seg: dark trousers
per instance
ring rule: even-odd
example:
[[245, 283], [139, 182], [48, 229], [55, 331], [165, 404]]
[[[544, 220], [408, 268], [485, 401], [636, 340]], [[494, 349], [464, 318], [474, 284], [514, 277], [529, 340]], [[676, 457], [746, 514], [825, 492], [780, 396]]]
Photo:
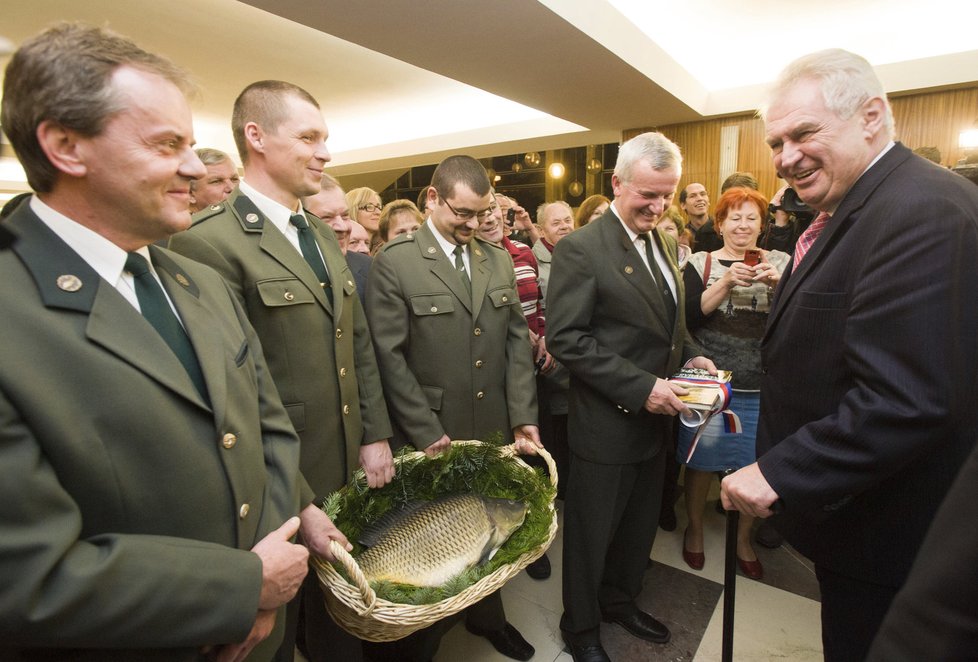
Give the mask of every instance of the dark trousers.
[[642, 589], [643, 577], [656, 532], [660, 506], [665, 453], [660, 451], [654, 458], [634, 464], [596, 464], [572, 453], [569, 480], [564, 512], [563, 567], [563, 614], [560, 625], [566, 641], [577, 644], [598, 643], [601, 615], [624, 615], [636, 610], [635, 601]]
[[287, 606], [285, 637], [274, 659], [278, 662], [293, 662], [297, 636], [297, 630], [301, 633], [309, 662], [362, 662], [364, 658], [361, 641], [338, 626], [325, 609], [324, 597], [315, 571], [311, 568], [298, 594]]
[[860, 581], [831, 572], [816, 564], [815, 568], [821, 594], [822, 638], [825, 662], [861, 662], [866, 659], [871, 644], [896, 593], [895, 588]]
[[505, 627], [506, 619], [500, 592], [496, 591], [469, 607], [461, 613], [445, 618], [402, 639], [391, 642], [374, 643], [366, 642], [365, 647], [367, 658], [372, 662], [424, 662], [432, 659], [438, 651], [442, 637], [464, 617], [468, 625], [476, 630], [488, 632], [499, 632]]

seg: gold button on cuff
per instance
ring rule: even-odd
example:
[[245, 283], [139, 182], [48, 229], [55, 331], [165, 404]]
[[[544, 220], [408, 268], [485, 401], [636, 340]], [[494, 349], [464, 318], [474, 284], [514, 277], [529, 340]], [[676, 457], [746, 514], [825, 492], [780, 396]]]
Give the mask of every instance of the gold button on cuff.
[[250, 506], [247, 502], [241, 505], [239, 512], [240, 519], [244, 519], [248, 514], [250, 510]]
[[222, 444], [225, 449], [230, 449], [234, 447], [237, 441], [236, 436], [232, 433], [226, 433], [222, 439]]
[[343, 406], [343, 410], [342, 410], [344, 415], [349, 415], [350, 411], [350, 406], [347, 404]]
[[483, 399], [485, 395], [484, 392], [481, 391], [476, 394], [477, 399]]
[[481, 336], [482, 332], [481, 328], [478, 328], [478, 327], [474, 329], [474, 335], [477, 336]]

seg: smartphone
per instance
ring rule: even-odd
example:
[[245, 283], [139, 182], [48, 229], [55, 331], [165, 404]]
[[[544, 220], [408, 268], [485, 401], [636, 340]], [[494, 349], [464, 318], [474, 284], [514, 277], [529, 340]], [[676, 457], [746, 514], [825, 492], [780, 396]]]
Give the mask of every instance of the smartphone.
[[512, 226], [515, 222], [516, 212], [515, 208], [511, 208], [507, 210], [506, 216], [507, 224]]
[[743, 263], [747, 266], [755, 266], [760, 263], [761, 255], [761, 251], [756, 249], [749, 249], [745, 251]]

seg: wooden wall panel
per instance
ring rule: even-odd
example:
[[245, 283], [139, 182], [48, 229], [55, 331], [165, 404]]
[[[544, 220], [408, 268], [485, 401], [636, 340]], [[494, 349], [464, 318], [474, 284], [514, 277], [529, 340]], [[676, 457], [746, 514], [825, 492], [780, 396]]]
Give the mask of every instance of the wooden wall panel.
[[[717, 171], [720, 154], [720, 132], [722, 127], [732, 125], [739, 126], [739, 148], [737, 169], [752, 173], [758, 181], [760, 192], [769, 197], [784, 183], [777, 178], [772, 164], [770, 151], [765, 142], [763, 122], [752, 114], [734, 116], [651, 128], [637, 128], [623, 131], [623, 141], [646, 131], [659, 130], [681, 147], [684, 160], [684, 172], [679, 186], [680, 190], [691, 182], [700, 182], [707, 188], [713, 204], [718, 198], [721, 181]], [[959, 131], [978, 125], [978, 87], [964, 89], [909, 95], [890, 99], [895, 121], [897, 139], [911, 148], [935, 146], [941, 151], [943, 165], [952, 166], [963, 155], [957, 145]]]

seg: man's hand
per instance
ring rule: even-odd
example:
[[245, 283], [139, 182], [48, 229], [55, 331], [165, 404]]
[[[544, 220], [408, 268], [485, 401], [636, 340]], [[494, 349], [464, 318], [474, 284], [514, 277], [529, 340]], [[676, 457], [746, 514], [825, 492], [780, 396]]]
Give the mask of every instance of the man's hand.
[[544, 448], [540, 439], [538, 426], [534, 425], [523, 425], [513, 428], [515, 443], [515, 449], [519, 454], [532, 455], [536, 455], [536, 448]]
[[245, 660], [255, 646], [268, 637], [273, 630], [277, 611], [271, 610], [260, 610], [251, 630], [244, 641], [239, 643], [222, 645], [211, 650], [207, 658], [216, 662], [239, 662]]
[[330, 549], [330, 541], [335, 540], [348, 551], [352, 551], [353, 547], [343, 533], [335, 526], [330, 518], [319, 508], [314, 504], [309, 504], [300, 512], [302, 540], [310, 550], [331, 563], [336, 560]]
[[689, 392], [682, 387], [660, 378], [656, 378], [653, 388], [644, 405], [644, 409], [654, 414], [675, 415], [688, 412], [688, 408], [678, 399], [677, 395], [684, 395]]
[[713, 361], [703, 356], [696, 356], [685, 363], [684, 368], [697, 368], [707, 370], [712, 375], [717, 375], [718, 371]]
[[448, 450], [451, 446], [451, 440], [447, 435], [443, 435], [439, 439], [424, 449], [424, 453], [429, 457], [433, 457], [440, 453], [440, 452]]
[[771, 506], [778, 500], [779, 496], [766, 480], [755, 462], [722, 479], [720, 486], [722, 503], [725, 509], [729, 510], [734, 509], [751, 516], [765, 518], [772, 515]]
[[300, 517], [292, 517], [278, 529], [270, 533], [257, 543], [251, 550], [259, 556], [262, 562], [262, 582], [259, 606], [260, 610], [273, 610], [291, 600], [296, 594], [308, 570], [308, 551], [301, 545], [289, 542], [299, 530]]
[[366, 474], [369, 488], [379, 488], [389, 483], [393, 478], [395, 473], [392, 453], [387, 439], [372, 443], [361, 445], [359, 453], [359, 461]]

